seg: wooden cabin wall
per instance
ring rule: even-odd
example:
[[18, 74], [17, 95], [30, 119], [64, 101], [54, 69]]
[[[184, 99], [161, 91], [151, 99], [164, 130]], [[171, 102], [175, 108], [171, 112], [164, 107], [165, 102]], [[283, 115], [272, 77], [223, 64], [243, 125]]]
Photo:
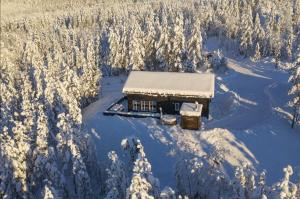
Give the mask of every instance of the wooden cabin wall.
[[203, 105], [202, 112], [202, 116], [208, 117], [209, 115], [209, 107], [210, 99], [208, 98], [200, 98], [184, 97], [170, 96], [172, 97], [164, 96], [153, 96], [143, 95], [133, 94], [129, 94], [127, 95], [128, 103], [128, 109], [129, 111], [133, 111], [133, 106], [132, 101], [135, 100], [142, 101], [140, 100], [149, 101], [156, 101], [157, 103], [157, 112], [159, 112], [159, 107], [161, 107], [163, 111], [163, 113], [172, 114], [179, 114], [179, 111], [175, 111], [175, 103], [180, 103], [180, 107], [181, 106], [183, 102], [188, 102], [193, 103], [197, 101], [198, 103]]

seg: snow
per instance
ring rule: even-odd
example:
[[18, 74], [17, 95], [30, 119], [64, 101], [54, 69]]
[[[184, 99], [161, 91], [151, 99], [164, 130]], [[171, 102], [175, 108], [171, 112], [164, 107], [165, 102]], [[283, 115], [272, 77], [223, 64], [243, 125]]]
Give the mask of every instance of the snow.
[[[189, 155], [202, 156], [209, 152], [213, 146], [217, 144], [226, 150], [224, 168], [228, 175], [234, 176], [233, 166], [240, 166], [246, 162], [258, 172], [267, 171], [266, 179], [268, 185], [282, 178], [282, 169], [288, 165], [293, 166], [294, 174], [291, 180], [300, 182], [300, 157], [298, 153], [300, 149], [300, 133], [299, 128], [291, 129], [289, 114], [291, 110], [286, 104], [289, 100], [288, 91], [289, 87], [288, 80], [289, 74], [281, 70], [274, 70], [274, 64], [268, 59], [264, 59], [255, 63], [243, 58], [225, 54], [228, 59], [229, 70], [224, 74], [219, 74], [216, 80], [216, 86], [215, 95], [211, 105], [211, 113], [209, 121], [203, 118], [202, 129], [196, 131], [192, 130], [183, 130], [179, 125], [173, 126], [162, 125], [158, 119], [150, 118], [135, 118], [116, 116], [105, 116], [101, 113], [115, 100], [122, 96], [122, 88], [125, 77], [104, 78], [102, 99], [88, 106], [83, 112], [84, 124], [88, 130], [94, 129], [91, 135], [98, 151], [99, 159], [103, 162], [108, 162], [106, 154], [113, 150], [122, 155], [121, 140], [129, 136], [135, 136], [139, 138], [144, 146], [145, 152], [152, 167], [153, 174], [160, 179], [161, 187], [168, 186], [175, 188], [175, 180], [173, 166], [179, 154], [183, 153]], [[98, 139], [94, 134], [99, 134]], [[156, 80], [155, 84], [160, 83]]]
[[123, 89], [123, 93], [128, 94], [128, 93], [139, 94], [159, 95], [184, 96], [202, 97], [207, 98], [212, 98], [214, 95], [214, 74], [210, 73], [205, 73], [201, 74], [195, 73], [187, 73], [165, 72], [159, 72], [137, 71], [132, 71], [129, 76], [125, 84]]
[[203, 106], [202, 104], [190, 103], [183, 103], [180, 110], [180, 114], [186, 116], [191, 116], [200, 117], [202, 112], [202, 108]]
[[177, 120], [176, 116], [172, 115], [170, 115], [166, 114], [168, 115], [163, 115], [161, 118], [161, 122], [162, 120], [163, 124], [170, 124], [168, 125], [176, 124]]

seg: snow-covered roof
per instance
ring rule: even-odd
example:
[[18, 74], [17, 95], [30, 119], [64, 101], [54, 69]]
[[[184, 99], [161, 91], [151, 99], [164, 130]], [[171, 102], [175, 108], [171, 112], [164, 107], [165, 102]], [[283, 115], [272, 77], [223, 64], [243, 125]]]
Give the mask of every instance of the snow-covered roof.
[[202, 108], [203, 106], [202, 104], [190, 103], [183, 103], [180, 109], [180, 115], [189, 116], [193, 116], [200, 117], [202, 112]]
[[190, 73], [168, 72], [156, 72], [136, 71], [132, 71], [129, 76], [123, 88], [123, 93], [128, 94], [141, 94], [154, 95], [177, 96], [184, 96], [195, 97], [210, 98], [214, 97], [214, 84], [215, 78], [214, 74], [210, 73], [202, 73], [204, 74], [196, 73]]

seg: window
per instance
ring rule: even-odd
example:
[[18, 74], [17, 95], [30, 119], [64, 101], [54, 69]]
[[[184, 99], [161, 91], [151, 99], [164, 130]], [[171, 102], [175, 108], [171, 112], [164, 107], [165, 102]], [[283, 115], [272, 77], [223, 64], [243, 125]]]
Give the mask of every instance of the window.
[[176, 103], [174, 104], [175, 106], [175, 111], [179, 111], [180, 109], [180, 103]]
[[141, 111], [148, 111], [148, 107], [149, 105], [147, 101], [141, 101]]
[[139, 106], [140, 102], [136, 100], [133, 100], [132, 104], [133, 102], [133, 109], [134, 111], [138, 111], [139, 110]]
[[154, 112], [156, 112], [156, 101], [149, 101], [149, 111]]

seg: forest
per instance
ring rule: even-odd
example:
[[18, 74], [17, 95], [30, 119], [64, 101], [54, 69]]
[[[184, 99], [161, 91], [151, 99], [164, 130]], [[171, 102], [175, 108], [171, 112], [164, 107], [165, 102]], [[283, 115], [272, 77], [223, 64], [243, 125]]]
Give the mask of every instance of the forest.
[[165, 1], [153, 0], [131, 0], [114, 1], [96, 0], [72, 1], [44, 0], [16, 1], [2, 0], [1, 5], [1, 57], [0, 80], [0, 198], [8, 199], [13, 198], [104, 198], [108, 199], [127, 198], [160, 198], [164, 199], [183, 198], [220, 198], [263, 199], [268, 198], [293, 199], [300, 198], [300, 184], [291, 182], [290, 177], [294, 172], [290, 165], [283, 169], [284, 178], [273, 185], [265, 184], [266, 172], [258, 174], [247, 165], [235, 169], [234, 179], [230, 178], [221, 171], [223, 152], [216, 147], [211, 154], [204, 157], [182, 157], [175, 166], [176, 187], [160, 189], [159, 181], [152, 172], [141, 142], [138, 138], [128, 138], [120, 143], [129, 162], [122, 162], [114, 151], [109, 153], [110, 165], [102, 165], [98, 162], [92, 141], [82, 122], [82, 109], [100, 98], [102, 77], [126, 75], [132, 70], [187, 72], [209, 71], [214, 72], [227, 65], [222, 58], [222, 52], [217, 53], [216, 63], [210, 64], [206, 61], [203, 45], [209, 37], [217, 37], [223, 47], [255, 61], [267, 57], [272, 57], [275, 61], [274, 70], [287, 70], [291, 75], [289, 93], [291, 100], [287, 102], [293, 111], [291, 125], [295, 128], [299, 128], [300, 86], [300, 0], [283, 1], [279, 0], [169, 0]]

